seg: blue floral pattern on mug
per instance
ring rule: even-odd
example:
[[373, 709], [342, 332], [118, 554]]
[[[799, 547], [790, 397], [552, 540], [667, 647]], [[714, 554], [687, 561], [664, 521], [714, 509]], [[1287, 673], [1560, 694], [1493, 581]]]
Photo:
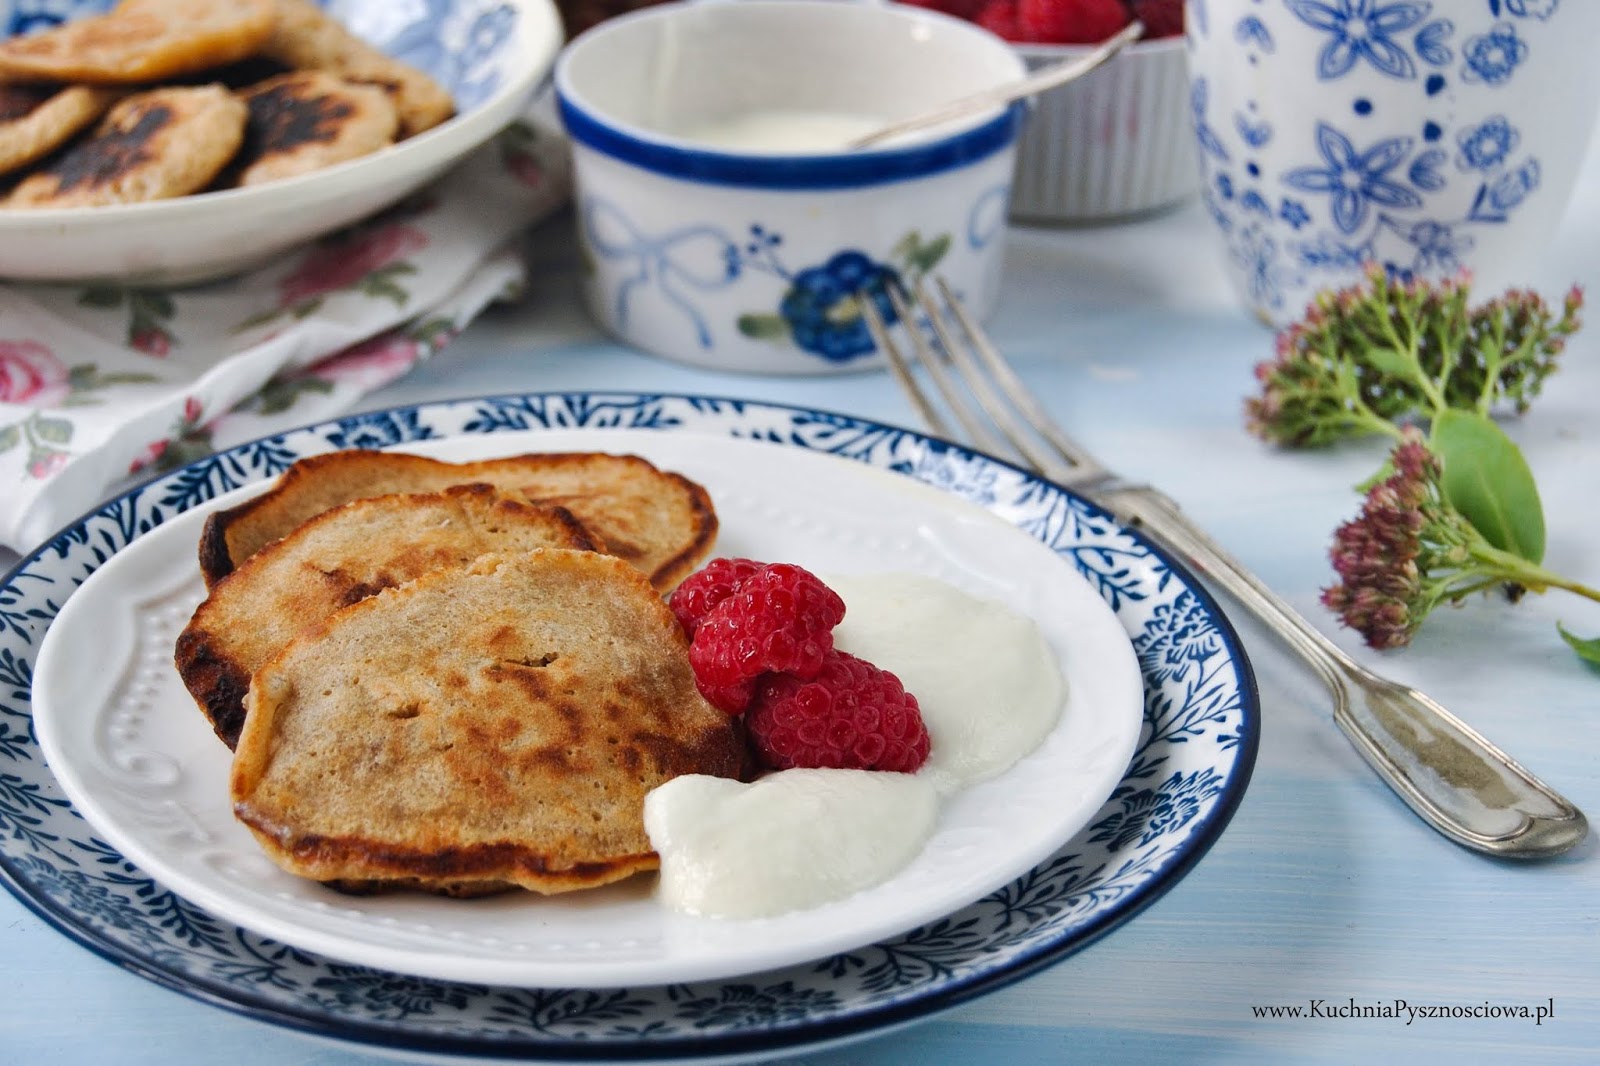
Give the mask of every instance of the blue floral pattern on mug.
[[1240, 291], [1261, 317], [1281, 323], [1295, 316], [1315, 290], [1352, 283], [1366, 263], [1377, 261], [1397, 276], [1438, 275], [1462, 270], [1475, 250], [1487, 251], [1485, 229], [1514, 227], [1530, 201], [1548, 186], [1548, 133], [1529, 134], [1535, 114], [1544, 125], [1550, 104], [1531, 105], [1524, 83], [1550, 33], [1583, 34], [1566, 26], [1593, 15], [1553, 0], [1484, 0], [1447, 4], [1434, 0], [1259, 0], [1226, 4], [1188, 0], [1193, 123], [1203, 175], [1202, 200], [1223, 235]]
[[1319, 55], [1318, 74], [1324, 79], [1338, 79], [1362, 61], [1395, 78], [1409, 79], [1415, 76], [1417, 67], [1402, 41], [1402, 35], [1422, 22], [1431, 9], [1431, 4], [1420, 0], [1399, 0], [1387, 4], [1380, 0], [1287, 0], [1289, 8], [1303, 22], [1327, 33], [1330, 39]]

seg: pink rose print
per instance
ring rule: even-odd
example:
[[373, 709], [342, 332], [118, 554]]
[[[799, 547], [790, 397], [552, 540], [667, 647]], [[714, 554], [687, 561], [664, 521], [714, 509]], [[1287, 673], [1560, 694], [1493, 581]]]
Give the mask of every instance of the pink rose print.
[[546, 183], [546, 172], [539, 160], [533, 155], [514, 151], [506, 152], [504, 161], [507, 171], [526, 187], [536, 190], [542, 189]]
[[376, 389], [402, 376], [418, 359], [421, 353], [417, 342], [401, 333], [390, 332], [379, 335], [325, 359], [310, 369], [310, 375], [327, 381], [351, 385], [363, 391]]
[[35, 341], [0, 339], [0, 403], [27, 403], [40, 407], [51, 406], [65, 399], [71, 391], [68, 369], [55, 357], [49, 348]]
[[355, 287], [370, 275], [427, 246], [429, 238], [421, 230], [405, 225], [396, 224], [358, 234], [346, 240], [317, 247], [308, 254], [295, 271], [280, 283], [280, 307], [295, 305], [330, 292]]
[[165, 438], [152, 442], [146, 446], [145, 450], [133, 459], [128, 469], [128, 474], [134, 474], [159, 460], [167, 450], [169, 443]]
[[146, 327], [130, 331], [129, 340], [130, 346], [137, 350], [153, 356], [164, 357], [169, 354], [171, 346], [171, 338], [164, 330], [154, 327]]
[[69, 458], [67, 453], [59, 451], [40, 452], [29, 463], [28, 472], [31, 477], [38, 480], [48, 479], [67, 465]]

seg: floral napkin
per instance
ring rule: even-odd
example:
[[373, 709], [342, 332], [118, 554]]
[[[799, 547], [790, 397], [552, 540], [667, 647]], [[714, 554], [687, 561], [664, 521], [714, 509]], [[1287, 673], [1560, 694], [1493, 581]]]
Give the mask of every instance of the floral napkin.
[[382, 214], [241, 277], [192, 288], [0, 284], [0, 545], [25, 552], [97, 502], [112, 485], [148, 468], [177, 465], [215, 449], [336, 414], [440, 349], [489, 303], [518, 293], [524, 270], [514, 245], [521, 230], [565, 201], [570, 175], [565, 139], [541, 118], [516, 125], [429, 188]]

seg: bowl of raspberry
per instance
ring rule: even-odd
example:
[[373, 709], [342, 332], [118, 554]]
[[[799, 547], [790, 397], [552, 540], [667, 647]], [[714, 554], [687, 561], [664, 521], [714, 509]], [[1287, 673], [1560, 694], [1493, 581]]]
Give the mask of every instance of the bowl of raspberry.
[[912, 6], [788, 0], [740, 0], [736, 3], [665, 3], [604, 21], [574, 38], [557, 60], [554, 81], [558, 108], [573, 146], [576, 226], [586, 260], [585, 297], [600, 327], [644, 352], [716, 370], [778, 374], [829, 374], [883, 366], [861, 312], [868, 300], [898, 330], [889, 290], [937, 271], [980, 317], [992, 309], [998, 296], [1008, 201], [1025, 104], [1004, 105], [863, 149], [850, 146], [859, 137], [944, 102], [1022, 79], [1027, 67], [1012, 46], [969, 21]]
[[1144, 36], [1092, 74], [1039, 96], [1023, 127], [1009, 216], [1018, 222], [1073, 223], [1109, 221], [1166, 209], [1183, 202], [1197, 191], [1198, 177], [1188, 99], [1183, 0], [901, 0], [968, 19], [1010, 41], [1031, 71], [1074, 59], [1138, 18], [1145, 27]]

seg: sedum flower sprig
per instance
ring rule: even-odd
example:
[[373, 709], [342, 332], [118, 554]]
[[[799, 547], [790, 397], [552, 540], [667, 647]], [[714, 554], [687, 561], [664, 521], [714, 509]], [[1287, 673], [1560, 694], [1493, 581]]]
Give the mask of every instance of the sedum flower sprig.
[[1430, 612], [1445, 602], [1458, 602], [1470, 594], [1505, 587], [1513, 596], [1559, 588], [1599, 602], [1600, 591], [1566, 579], [1518, 555], [1496, 547], [1446, 499], [1441, 481], [1442, 465], [1416, 427], [1401, 431], [1401, 440], [1390, 455], [1391, 474], [1369, 488], [1359, 516], [1336, 529], [1330, 557], [1341, 582], [1323, 591], [1322, 602], [1376, 649], [1405, 646]]
[[[1474, 307], [1466, 274], [1440, 282], [1395, 279], [1374, 264], [1361, 284], [1319, 294], [1301, 319], [1277, 335], [1275, 357], [1256, 366], [1259, 392], [1244, 403], [1247, 429], [1268, 442], [1288, 447], [1317, 447], [1360, 436], [1382, 435], [1396, 442], [1385, 465], [1361, 487], [1366, 494], [1360, 515], [1337, 529], [1329, 556], [1341, 581], [1323, 592], [1322, 602], [1376, 649], [1406, 645], [1432, 610], [1475, 593], [1501, 589], [1513, 603], [1525, 593], [1561, 589], [1600, 602], [1600, 592], [1543, 568], [1545, 527], [1537, 483], [1521, 452], [1490, 415], [1524, 412], [1554, 371], [1568, 338], [1580, 328], [1583, 291], [1574, 285], [1556, 312], [1536, 293], [1515, 288]], [[1583, 658], [1600, 666], [1600, 639], [1584, 640], [1559, 627], [1562, 637]]]
[[1556, 367], [1567, 338], [1580, 329], [1583, 292], [1577, 285], [1567, 292], [1558, 315], [1535, 291], [1513, 289], [1477, 306], [1470, 306], [1470, 278], [1466, 274], [1435, 284], [1420, 280], [1398, 281], [1374, 264], [1362, 284], [1319, 294], [1303, 318], [1278, 334], [1275, 358], [1256, 366], [1259, 394], [1246, 400], [1246, 428], [1268, 442], [1295, 447], [1322, 446], [1353, 437], [1377, 434], [1398, 437], [1402, 424], [1427, 419], [1444, 409], [1475, 411], [1485, 416], [1502, 407], [1523, 413]]

